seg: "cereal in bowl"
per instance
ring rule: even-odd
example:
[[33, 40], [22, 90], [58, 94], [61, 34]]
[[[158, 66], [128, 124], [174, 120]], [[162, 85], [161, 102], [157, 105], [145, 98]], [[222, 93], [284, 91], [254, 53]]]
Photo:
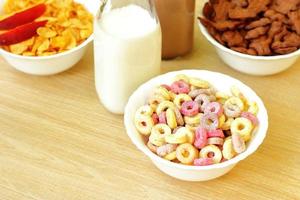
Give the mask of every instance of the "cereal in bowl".
[[0, 44], [1, 48], [15, 54], [27, 56], [47, 56], [52, 55], [72, 49], [84, 42], [93, 32], [93, 26], [92, 24], [93, 18], [92, 14], [88, 12], [84, 6], [71, 0], [6, 0], [4, 7], [5, 16], [0, 17]]
[[171, 85], [161, 85], [155, 88], [146, 105], [141, 106], [135, 113], [135, 126], [139, 133], [146, 137], [147, 146], [152, 152], [165, 159], [170, 161], [187, 165], [203, 166], [220, 163], [233, 158], [247, 149], [247, 142], [251, 139], [253, 131], [258, 124], [257, 114], [258, 108], [256, 103], [248, 100], [236, 86], [231, 87], [231, 94], [227, 94], [217, 90], [207, 81], [200, 79], [183, 75], [177, 75]]

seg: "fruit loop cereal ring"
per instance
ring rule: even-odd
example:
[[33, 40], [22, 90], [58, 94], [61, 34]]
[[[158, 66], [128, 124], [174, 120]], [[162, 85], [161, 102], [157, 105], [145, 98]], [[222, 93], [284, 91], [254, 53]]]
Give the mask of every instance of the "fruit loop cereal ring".
[[201, 94], [197, 96], [194, 101], [198, 103], [198, 104], [201, 109], [201, 111], [204, 111], [205, 107], [207, 107], [207, 106], [210, 102], [210, 100], [208, 96], [204, 94]]
[[177, 123], [179, 126], [183, 126], [184, 125], [184, 121], [182, 115], [177, 107], [176, 109], [175, 107], [174, 111], [176, 118]]
[[204, 113], [213, 113], [217, 114], [218, 118], [219, 117], [223, 114], [223, 109], [221, 104], [217, 102], [211, 102], [211, 104], [210, 102], [204, 110]]
[[243, 139], [240, 135], [241, 134], [236, 133], [232, 133], [232, 140], [233, 148], [236, 153], [241, 153], [245, 151], [246, 149], [245, 141]]
[[246, 101], [246, 99], [244, 95], [242, 93], [238, 87], [234, 86], [232, 86], [230, 90], [233, 96], [237, 97], [243, 101]]
[[242, 117], [246, 118], [250, 120], [255, 127], [258, 123], [258, 120], [256, 116], [253, 114], [249, 112], [242, 112], [241, 117]]
[[185, 123], [190, 125], [193, 124], [197, 125], [198, 124], [199, 126], [202, 117], [203, 115], [203, 113], [199, 113], [196, 115], [191, 117], [185, 116], [184, 117], [184, 121]]
[[180, 109], [183, 103], [188, 101], [192, 101], [192, 99], [189, 95], [185, 94], [179, 94], [175, 96], [174, 101], [173, 101], [176, 106]]
[[221, 129], [224, 130], [230, 130], [231, 124], [233, 122], [234, 118], [228, 118], [222, 126]]
[[159, 123], [163, 124], [167, 124], [166, 113], [165, 111], [159, 114]]
[[144, 105], [146, 106], [142, 106], [136, 111], [135, 118], [138, 118], [142, 115], [151, 116], [153, 112], [153, 109], [148, 105]]
[[214, 113], [207, 113], [203, 115], [201, 119], [201, 126], [211, 131], [212, 130], [216, 130], [218, 128], [219, 122], [218, 116]]
[[207, 82], [207, 81], [196, 78], [190, 78], [189, 81], [190, 84], [198, 88], [205, 89], [209, 88], [210, 86], [209, 82]]
[[171, 161], [176, 159], [176, 151], [174, 151], [170, 153], [163, 157], [165, 159]]
[[214, 160], [211, 158], [198, 158], [200, 159], [195, 159], [194, 161], [194, 165], [197, 166], [205, 166], [214, 164]]
[[210, 137], [217, 137], [224, 138], [225, 137], [223, 131], [221, 129], [217, 129], [215, 130], [211, 130], [207, 132], [207, 136]]
[[198, 127], [198, 124], [187, 124], [184, 126], [193, 132], [195, 132]]
[[258, 111], [258, 108], [257, 103], [252, 101], [253, 102], [249, 102], [248, 105], [249, 105], [248, 112], [253, 113], [251, 114], [257, 115]]
[[169, 108], [175, 109], [175, 107], [174, 103], [173, 103], [170, 101], [164, 101], [160, 103], [157, 107], [156, 112], [158, 115], [162, 112], [167, 110]]
[[200, 149], [207, 145], [207, 132], [205, 128], [199, 127], [196, 130], [195, 136], [196, 138], [194, 144], [194, 146]]
[[170, 86], [166, 84], [162, 84], [161, 87], [163, 87], [169, 91], [171, 90], [171, 87]]
[[175, 113], [173, 109], [169, 108], [168, 108], [166, 112], [166, 119], [168, 126], [172, 129], [176, 128], [177, 127], [177, 123]]
[[182, 131], [186, 133], [187, 141], [188, 143], [193, 144], [195, 140], [195, 133], [186, 127], [182, 127], [179, 131]]
[[177, 146], [176, 144], [166, 144], [164, 145], [163, 145], [157, 148], [157, 155], [160, 155], [158, 156], [163, 157], [172, 152], [176, 150]]
[[219, 137], [210, 137], [209, 139], [208, 137], [207, 144], [220, 145], [220, 146], [223, 145], [224, 141], [225, 140]]
[[152, 119], [154, 123], [154, 125], [158, 123], [159, 123], [159, 116], [155, 113], [152, 114]]
[[198, 157], [199, 153], [197, 149], [191, 144], [190, 143], [186, 143], [178, 146], [176, 150], [176, 157], [181, 163], [186, 164], [193, 164], [194, 160]]
[[228, 160], [232, 158], [236, 155], [236, 153], [233, 148], [232, 140], [233, 139], [229, 138], [224, 141], [222, 153], [224, 158]]
[[199, 106], [197, 102], [192, 101], [188, 101], [183, 103], [181, 108], [180, 111], [183, 115], [188, 116], [194, 116], [199, 113]]
[[188, 137], [189, 132], [188, 132], [189, 130], [187, 128], [183, 127], [181, 128], [180, 128], [173, 134], [166, 136], [165, 139], [166, 142], [172, 144], [180, 144], [188, 142], [189, 138]]
[[213, 159], [214, 163], [218, 163], [220, 162], [222, 158], [222, 154], [220, 149], [217, 146], [213, 145], [208, 145], [206, 146], [200, 150], [200, 158], [209, 158], [209, 154], [211, 154], [212, 152], [213, 156], [211, 158]]
[[151, 116], [140, 115], [139, 117], [135, 119], [135, 126], [140, 133], [144, 135], [149, 135], [151, 132], [151, 130], [154, 125], [154, 123]]
[[225, 114], [229, 117], [237, 117], [241, 114], [241, 110], [242, 112], [244, 108], [244, 104], [242, 100], [236, 97], [232, 97], [227, 100], [226, 101], [224, 105]]
[[190, 91], [188, 95], [192, 98], [194, 98], [201, 94], [210, 95], [214, 94], [213, 93], [213, 90], [210, 88], [206, 89], [197, 89]]
[[222, 99], [226, 100], [229, 99], [229, 95], [226, 94], [222, 92], [219, 91], [215, 93], [216, 98], [218, 99]]
[[166, 100], [170, 100], [171, 98], [171, 97], [168, 90], [164, 87], [160, 86], [157, 88], [156, 87], [155, 94], [160, 95]]
[[157, 153], [157, 149], [158, 147], [154, 145], [149, 141], [147, 142], [147, 146], [150, 150], [151, 151], [154, 153]]
[[189, 83], [189, 77], [183, 74], [179, 74], [175, 76], [174, 80], [177, 81], [183, 81], [187, 83]]
[[172, 134], [176, 133], [177, 130], [183, 127], [184, 126], [177, 126], [174, 130], [173, 128]]
[[171, 91], [175, 93], [176, 94], [178, 94], [183, 93], [188, 94], [190, 90], [188, 83], [187, 83], [183, 81], [178, 81], [174, 82], [171, 86]]
[[157, 146], [163, 146], [161, 145], [165, 144], [165, 137], [171, 135], [171, 129], [165, 124], [157, 124], [152, 128], [151, 133], [149, 139], [149, 141], [153, 144]]
[[224, 114], [222, 114], [219, 118], [219, 124], [218, 128], [222, 128], [223, 124], [224, 125], [226, 118]]
[[241, 136], [245, 141], [245, 142], [249, 140], [251, 138], [251, 134], [253, 127], [253, 126], [250, 120], [246, 118], [240, 117], [242, 118], [236, 118], [232, 123], [230, 129], [232, 134], [235, 133], [240, 134]]
[[159, 104], [164, 101], [165, 101], [164, 97], [160, 95], [156, 95], [158, 94], [151, 96], [148, 101], [148, 102], [150, 106], [153, 110], [156, 110], [158, 104]]

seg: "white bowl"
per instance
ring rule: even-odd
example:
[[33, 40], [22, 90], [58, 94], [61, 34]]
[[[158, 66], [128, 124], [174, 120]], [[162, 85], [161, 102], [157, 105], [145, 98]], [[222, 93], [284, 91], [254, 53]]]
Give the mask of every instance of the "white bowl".
[[[206, 181], [223, 175], [229, 171], [239, 162], [255, 152], [263, 141], [266, 135], [268, 127], [268, 117], [266, 109], [262, 101], [254, 91], [241, 82], [229, 76], [219, 73], [202, 70], [184, 70], [172, 72], [158, 76], [141, 85], [130, 97], [125, 109], [124, 122], [126, 129], [128, 135], [137, 148], [147, 155], [160, 170], [169, 175], [178, 179], [189, 181]], [[248, 142], [246, 151], [238, 155], [232, 159], [225, 162], [208, 166], [189, 166], [168, 161], [156, 155], [149, 150], [144, 142], [143, 138], [136, 129], [134, 123], [134, 116], [137, 109], [141, 106], [146, 104], [146, 101], [153, 90], [157, 85], [164, 84], [170, 84], [177, 74], [185, 74], [189, 76], [198, 77], [210, 82], [220, 91], [229, 92], [232, 85], [236, 85], [244, 94], [249, 99], [257, 102], [259, 108], [258, 117], [260, 123], [258, 127], [254, 130], [252, 139]]]
[[[59, 73], [64, 71], [70, 68], [78, 62], [83, 56], [86, 51], [88, 44], [94, 39], [92, 34], [88, 39], [78, 46], [68, 51], [49, 56], [43, 56], [37, 57], [17, 55], [6, 51], [0, 48], [0, 53], [7, 62], [16, 69], [25, 73], [36, 75], [51, 75]], [[95, 15], [99, 6], [100, 1], [88, 0], [76, 0], [74, 1], [82, 4], [94, 15]], [[3, 5], [6, 0], [0, 0], [0, 12], [2, 12]]]
[[203, 25], [198, 21], [199, 26], [202, 33], [205, 37], [215, 48], [217, 53], [224, 62], [232, 68], [244, 73], [254, 75], [270, 75], [278, 73], [283, 71], [287, 69], [296, 62], [299, 57], [300, 53], [300, 48], [296, 51], [289, 54], [284, 55], [272, 56], [256, 56], [240, 53], [232, 50], [224, 46], [218, 42], [214, 39]]

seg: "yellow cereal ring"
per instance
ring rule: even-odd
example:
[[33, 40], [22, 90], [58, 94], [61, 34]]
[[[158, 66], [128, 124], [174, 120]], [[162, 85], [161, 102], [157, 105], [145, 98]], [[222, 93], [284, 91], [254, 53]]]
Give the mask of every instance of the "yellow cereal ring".
[[176, 151], [174, 151], [170, 153], [163, 157], [165, 159], [170, 161], [176, 159]]
[[168, 126], [172, 129], [175, 129], [177, 127], [177, 123], [175, 113], [173, 109], [172, 108], [168, 108], [166, 112], [166, 118]]
[[180, 127], [177, 131], [183, 132], [185, 133], [187, 138], [187, 142], [193, 144], [195, 140], [195, 131], [193, 131], [186, 127]]
[[258, 111], [258, 107], [256, 102], [252, 101], [248, 103], [249, 109], [248, 107], [248, 112], [253, 113], [251, 114], [257, 115]]
[[192, 99], [189, 95], [185, 94], [179, 94], [175, 96], [174, 101], [173, 101], [176, 106], [180, 109], [182, 105], [182, 103], [186, 102], [187, 101], [191, 101]]
[[204, 114], [203, 113], [199, 113], [196, 115], [191, 117], [187, 116], [184, 116], [184, 120], [186, 124], [196, 124], [200, 125], [201, 119]]
[[174, 81], [180, 81], [181, 80], [187, 83], [189, 83], [189, 77], [183, 74], [179, 74], [175, 76]]
[[230, 130], [231, 124], [234, 120], [234, 118], [228, 118], [225, 122], [221, 127], [222, 130]]
[[196, 129], [198, 128], [199, 124], [186, 124], [185, 127], [187, 128], [191, 131], [195, 133]]
[[242, 111], [244, 108], [244, 103], [240, 98], [236, 97], [231, 97], [226, 101], [224, 106], [227, 104], [237, 105]]
[[174, 101], [175, 97], [177, 96], [174, 92], [170, 91], [169, 90], [169, 94], [171, 99], [169, 100]]
[[160, 95], [154, 94], [156, 95], [152, 95], [149, 99], [148, 102], [150, 106], [153, 110], [156, 110], [158, 105], [159, 104], [164, 101], [165, 101], [164, 97], [161, 95]]
[[246, 118], [240, 117], [242, 118], [236, 118], [231, 124], [231, 125], [230, 129], [232, 133], [236, 133], [241, 135], [245, 142], [249, 140], [251, 138], [251, 134], [252, 132], [253, 126], [250, 120]]
[[222, 154], [220, 149], [215, 145], [211, 145], [213, 144], [206, 146], [200, 150], [200, 158], [206, 158], [210, 157], [208, 155], [209, 153], [213, 153], [213, 155], [212, 160], [213, 158], [214, 163], [219, 163], [222, 159]]
[[154, 125], [154, 124], [153, 120], [151, 116], [141, 115], [137, 118], [135, 118], [134, 123], [135, 121], [135, 126], [140, 133], [144, 135], [148, 135], [150, 134], [152, 129]]
[[142, 106], [136, 111], [135, 118], [138, 118], [142, 115], [150, 116], [152, 115], [154, 110], [150, 107], [152, 106], [147, 105], [143, 105], [145, 106]]
[[229, 99], [229, 95], [227, 95], [227, 94], [223, 92], [217, 91], [215, 94], [216, 98], [219, 99], [227, 99], [225, 100]]
[[198, 151], [192, 144], [188, 143], [184, 143], [184, 144], [179, 145], [176, 150], [176, 158], [183, 164], [192, 164], [195, 159], [198, 158], [199, 153]]
[[157, 107], [156, 112], [158, 115], [162, 112], [167, 110], [169, 108], [175, 109], [175, 106], [173, 102], [169, 101], [164, 101], [160, 103]]
[[155, 93], [155, 94], [163, 96], [165, 100], [171, 100], [171, 97], [168, 90], [165, 88], [161, 86], [160, 86], [156, 88]]
[[232, 158], [236, 155], [236, 152], [234, 151], [231, 137], [227, 137], [229, 138], [226, 138], [224, 144], [223, 143], [223, 148], [222, 153], [224, 158], [228, 160]]
[[240, 115], [244, 108], [244, 102], [240, 99], [236, 97], [230, 97], [229, 99], [225, 101], [224, 106], [224, 112], [227, 117], [238, 117]]
[[174, 144], [180, 144], [188, 142], [187, 129], [184, 127], [179, 128], [174, 134], [167, 135], [165, 138], [165, 140], [167, 143]]
[[170, 127], [169, 127], [165, 124], [157, 124], [152, 128], [151, 133], [149, 139], [150, 142], [158, 147], [163, 145], [164, 143], [165, 145], [165, 138], [170, 135], [171, 135], [171, 131]]
[[230, 89], [233, 96], [237, 97], [243, 101], [243, 102], [247, 102], [245, 101], [247, 100], [243, 94], [237, 86], [232, 86]]
[[202, 80], [198, 78], [190, 78], [189, 81], [190, 81], [189, 83], [193, 86], [197, 87], [198, 88], [206, 89], [210, 87], [210, 85], [208, 81]]
[[224, 114], [222, 114], [219, 118], [219, 124], [218, 128], [220, 128], [224, 125], [226, 118]]

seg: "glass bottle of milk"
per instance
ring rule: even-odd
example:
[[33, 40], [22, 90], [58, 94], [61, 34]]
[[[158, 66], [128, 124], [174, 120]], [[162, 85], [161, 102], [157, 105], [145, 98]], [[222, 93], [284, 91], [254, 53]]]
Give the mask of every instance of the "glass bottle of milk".
[[128, 99], [131, 94], [139, 85], [160, 73], [161, 55], [161, 31], [159, 23], [153, 3], [153, 0], [104, 0], [99, 12], [94, 21], [94, 45], [95, 75], [96, 89], [100, 99], [104, 106], [110, 111], [117, 114], [122, 114]]

